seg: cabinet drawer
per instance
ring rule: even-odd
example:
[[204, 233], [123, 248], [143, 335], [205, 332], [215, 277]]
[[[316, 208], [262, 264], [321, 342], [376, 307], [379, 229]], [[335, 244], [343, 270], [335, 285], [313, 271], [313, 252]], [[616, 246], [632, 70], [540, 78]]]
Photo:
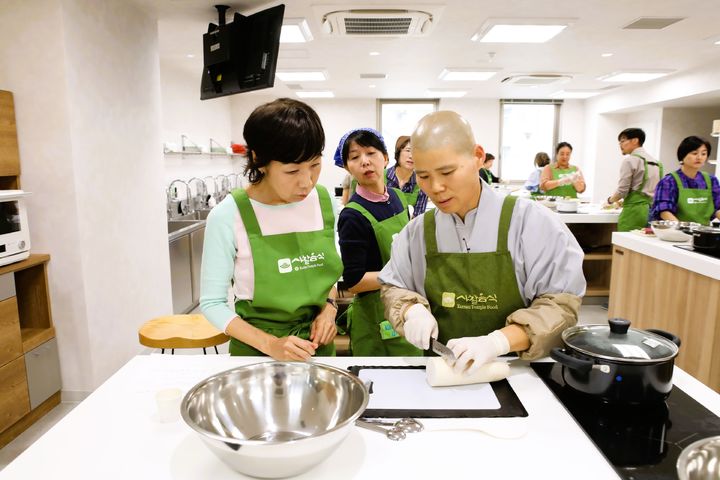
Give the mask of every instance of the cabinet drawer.
[[25, 359], [27, 374], [27, 384], [29, 395], [31, 409], [34, 409], [52, 395], [61, 390], [61, 381], [57, 343], [56, 339], [51, 339], [25, 354]]
[[22, 355], [22, 343], [18, 311], [17, 298], [13, 296], [5, 300], [0, 301], [0, 367]]
[[25, 365], [23, 355], [15, 360], [0, 368], [0, 432], [12, 425], [19, 420], [30, 411], [30, 406], [27, 386]]

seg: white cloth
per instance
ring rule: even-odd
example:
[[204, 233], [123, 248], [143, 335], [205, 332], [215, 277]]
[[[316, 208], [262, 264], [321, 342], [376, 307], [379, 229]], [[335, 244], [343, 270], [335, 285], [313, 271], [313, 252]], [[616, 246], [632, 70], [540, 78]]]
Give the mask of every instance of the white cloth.
[[[513, 213], [508, 235], [508, 248], [513, 260], [516, 278], [522, 298], [527, 306], [536, 298], [543, 294], [568, 293], [579, 296], [584, 296], [586, 284], [582, 271], [584, 254], [573, 235], [557, 214], [531, 200], [518, 198]], [[472, 252], [491, 252], [496, 250], [499, 220], [504, 196], [484, 186], [480, 198], [478, 208], [467, 213], [464, 222], [456, 215], [443, 213], [438, 209], [434, 210], [438, 251], [466, 253], [466, 247]], [[426, 251], [423, 229], [425, 215], [414, 218], [395, 238], [392, 245], [391, 258], [379, 274], [379, 282], [411, 290], [427, 298], [424, 286], [426, 271], [425, 255]]]

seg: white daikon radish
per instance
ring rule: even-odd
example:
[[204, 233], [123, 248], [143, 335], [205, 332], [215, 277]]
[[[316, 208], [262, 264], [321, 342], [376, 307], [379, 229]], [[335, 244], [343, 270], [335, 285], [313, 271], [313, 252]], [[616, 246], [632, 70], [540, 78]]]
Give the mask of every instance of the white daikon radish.
[[449, 386], [491, 382], [500, 380], [506, 378], [509, 374], [510, 368], [507, 362], [492, 362], [481, 366], [477, 371], [470, 375], [455, 373], [450, 365], [441, 357], [433, 357], [428, 360], [426, 368], [426, 379], [429, 385], [433, 387], [442, 386]]

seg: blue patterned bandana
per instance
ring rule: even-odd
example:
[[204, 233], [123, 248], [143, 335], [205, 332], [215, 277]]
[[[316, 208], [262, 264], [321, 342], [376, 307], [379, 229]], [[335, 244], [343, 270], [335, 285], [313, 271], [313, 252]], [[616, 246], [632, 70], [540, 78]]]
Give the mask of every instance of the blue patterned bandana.
[[383, 144], [386, 145], [383, 137], [380, 132], [374, 129], [367, 127], [369, 128], [358, 128], [348, 131], [341, 139], [336, 149], [334, 156], [334, 162], [336, 166], [343, 168], [345, 167], [342, 157], [342, 153], [343, 147], [348, 137], [354, 133], [360, 131], [366, 131], [371, 133], [378, 137]]

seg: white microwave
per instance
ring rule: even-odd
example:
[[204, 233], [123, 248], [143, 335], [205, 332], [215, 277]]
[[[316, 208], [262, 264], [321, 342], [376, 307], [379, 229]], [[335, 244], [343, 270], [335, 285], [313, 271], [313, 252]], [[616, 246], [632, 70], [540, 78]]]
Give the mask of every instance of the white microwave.
[[31, 193], [20, 190], [0, 190], [0, 266], [23, 260], [29, 257], [31, 247], [25, 199]]

